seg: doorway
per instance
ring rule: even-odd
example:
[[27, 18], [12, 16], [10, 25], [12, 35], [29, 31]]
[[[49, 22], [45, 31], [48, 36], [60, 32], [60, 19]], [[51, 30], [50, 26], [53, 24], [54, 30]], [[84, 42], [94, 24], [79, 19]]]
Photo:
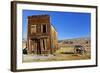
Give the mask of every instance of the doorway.
[[37, 54], [41, 54], [41, 50], [40, 43], [40, 39], [38, 39], [36, 40], [37, 44]]

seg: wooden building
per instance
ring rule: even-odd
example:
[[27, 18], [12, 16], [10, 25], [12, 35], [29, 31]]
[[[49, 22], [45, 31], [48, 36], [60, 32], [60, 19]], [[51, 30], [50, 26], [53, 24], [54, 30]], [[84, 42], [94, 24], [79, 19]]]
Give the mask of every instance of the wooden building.
[[28, 30], [27, 39], [27, 43], [28, 53], [41, 54], [52, 54], [56, 49], [57, 51], [58, 46], [57, 33], [55, 29], [52, 25], [50, 21], [50, 16], [48, 15], [34, 15], [32, 16], [28, 16]]

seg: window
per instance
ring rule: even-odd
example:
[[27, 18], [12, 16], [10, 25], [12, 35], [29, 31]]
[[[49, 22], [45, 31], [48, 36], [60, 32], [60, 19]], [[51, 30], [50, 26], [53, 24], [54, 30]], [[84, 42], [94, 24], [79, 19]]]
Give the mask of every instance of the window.
[[36, 33], [36, 25], [31, 25], [31, 34], [34, 33]]
[[43, 25], [43, 33], [46, 33], [46, 25]]

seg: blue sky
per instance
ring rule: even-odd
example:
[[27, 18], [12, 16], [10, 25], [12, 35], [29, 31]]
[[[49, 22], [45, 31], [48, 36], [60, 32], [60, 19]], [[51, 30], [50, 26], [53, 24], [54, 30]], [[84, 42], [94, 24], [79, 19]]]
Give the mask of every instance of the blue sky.
[[22, 15], [23, 23], [23, 30], [22, 28], [23, 33], [22, 34], [23, 38], [27, 38], [27, 16], [38, 15], [46, 14], [50, 15], [51, 19], [51, 22], [56, 29], [58, 33], [58, 40], [61, 40], [75, 38], [86, 37], [90, 37], [91, 33], [91, 15], [90, 13], [86, 13], [72, 12], [60, 12], [56, 11], [58, 12], [54, 11], [46, 11], [32, 10], [23, 10], [23, 14], [22, 12], [23, 16]]

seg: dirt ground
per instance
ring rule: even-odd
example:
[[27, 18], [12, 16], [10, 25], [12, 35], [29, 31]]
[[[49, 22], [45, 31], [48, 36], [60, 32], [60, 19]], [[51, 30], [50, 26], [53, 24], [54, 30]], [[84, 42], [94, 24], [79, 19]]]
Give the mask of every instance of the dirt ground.
[[65, 61], [70, 60], [83, 60], [90, 59], [90, 55], [82, 55], [68, 54], [62, 54], [48, 55], [37, 55], [31, 54], [29, 55], [23, 55], [23, 62], [39, 62], [52, 61], [62, 61], [67, 60]]

